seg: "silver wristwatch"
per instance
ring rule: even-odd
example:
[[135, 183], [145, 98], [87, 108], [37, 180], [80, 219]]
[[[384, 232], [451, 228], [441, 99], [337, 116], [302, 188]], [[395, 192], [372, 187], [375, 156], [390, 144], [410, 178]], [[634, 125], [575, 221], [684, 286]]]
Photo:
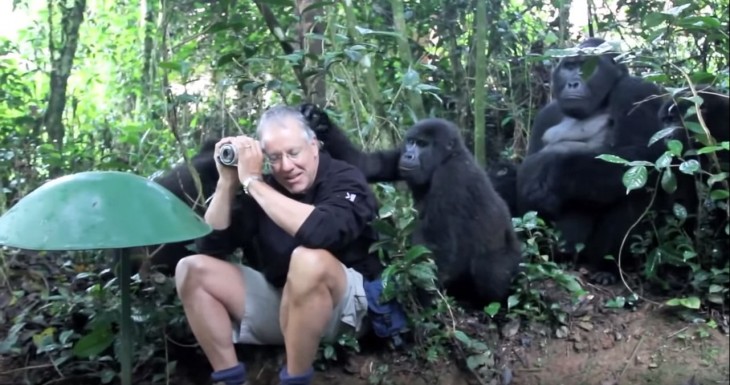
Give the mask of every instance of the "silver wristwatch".
[[259, 180], [260, 182], [261, 178], [259, 176], [253, 175], [255, 176], [250, 176], [245, 179], [242, 184], [243, 186], [243, 190], [246, 195], [250, 195], [248, 188], [251, 182], [255, 180]]

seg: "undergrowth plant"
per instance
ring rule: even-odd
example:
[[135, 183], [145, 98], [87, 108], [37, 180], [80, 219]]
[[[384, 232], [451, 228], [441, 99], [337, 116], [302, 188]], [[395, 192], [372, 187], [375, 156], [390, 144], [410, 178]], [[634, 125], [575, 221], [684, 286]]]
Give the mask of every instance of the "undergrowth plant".
[[[632, 190], [645, 188], [652, 175], [658, 175], [655, 199], [661, 194], [671, 196], [681, 188], [683, 183], [693, 183], [697, 196], [696, 215], [688, 215], [689, 210], [680, 202], [674, 202], [669, 214], [650, 212], [644, 220], [661, 223], [648, 237], [632, 244], [632, 252], [646, 255], [643, 273], [645, 278], [665, 288], [679, 289], [680, 296], [667, 300], [666, 304], [670, 306], [680, 306], [691, 309], [699, 309], [702, 303], [726, 306], [730, 298], [730, 262], [725, 258], [728, 239], [730, 239], [730, 192], [728, 188], [728, 171], [722, 171], [717, 163], [716, 153], [730, 150], [730, 142], [718, 142], [711, 136], [707, 127], [694, 119], [703, 102], [699, 95], [679, 98], [693, 103], [684, 114], [682, 127], [668, 127], [656, 133], [650, 140], [650, 144], [662, 141], [666, 144], [666, 151], [655, 161], [629, 161], [613, 155], [601, 155], [600, 159], [627, 166], [622, 180], [628, 194]], [[667, 271], [681, 274], [677, 282], [667, 282]], [[704, 156], [711, 160], [705, 167], [698, 160], [698, 156]], [[677, 130], [686, 136], [686, 141], [677, 140]], [[686, 146], [685, 143], [697, 143], [699, 146]]]

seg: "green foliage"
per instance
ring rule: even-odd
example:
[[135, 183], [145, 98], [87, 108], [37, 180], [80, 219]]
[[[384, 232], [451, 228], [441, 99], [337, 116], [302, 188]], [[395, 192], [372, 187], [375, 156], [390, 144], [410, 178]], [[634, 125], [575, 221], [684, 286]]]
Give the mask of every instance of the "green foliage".
[[[643, 274], [648, 280], [668, 289], [672, 286], [661, 274], [664, 268], [685, 270], [691, 287], [699, 296], [691, 299], [675, 298], [666, 303], [671, 306], [682, 306], [694, 309], [700, 307], [700, 298], [710, 304], [725, 306], [730, 299], [730, 291], [726, 288], [730, 282], [730, 263], [719, 258], [730, 234], [728, 210], [730, 206], [726, 171], [719, 171], [720, 167], [716, 166], [717, 159], [713, 154], [728, 150], [729, 142], [718, 142], [709, 135], [708, 127], [700, 126], [691, 120], [695, 116], [703, 101], [701, 97], [684, 97], [696, 104], [688, 109], [684, 117], [689, 139], [701, 145], [697, 148], [684, 148], [682, 141], [667, 138], [679, 127], [669, 127], [660, 131], [650, 139], [650, 144], [663, 140], [666, 144], [666, 151], [654, 162], [630, 161], [611, 155], [602, 155], [597, 158], [614, 163], [623, 164], [628, 167], [623, 177], [623, 183], [629, 191], [644, 188], [648, 180], [650, 171], [659, 175], [656, 194], [672, 194], [677, 192], [679, 178], [684, 174], [692, 177], [689, 181], [684, 178], [682, 183], [693, 183], [697, 190], [698, 210], [697, 216], [689, 219], [687, 207], [675, 202], [670, 214], [650, 212], [645, 220], [656, 221], [660, 218], [665, 224], [656, 230], [656, 234], [650, 234], [632, 244], [632, 253], [647, 255]], [[712, 161], [706, 169], [702, 169], [696, 155], [706, 156]], [[688, 220], [696, 222], [694, 226], [688, 229]], [[725, 224], [721, 229], [714, 228], [718, 222]]]
[[[549, 254], [553, 246], [557, 244], [558, 234], [533, 212], [525, 213], [522, 218], [513, 218], [513, 226], [525, 243], [523, 245], [523, 270], [517, 278], [512, 293], [508, 299], [508, 310], [511, 314], [524, 316], [531, 319], [540, 320], [546, 320], [563, 323], [567, 322], [566, 315], [562, 304], [545, 299], [545, 290], [551, 290], [567, 294], [567, 298], [577, 301], [586, 293], [577, 278], [553, 261]], [[552, 283], [558, 286], [551, 287]], [[556, 297], [554, 292], [552, 297]]]
[[[112, 277], [109, 269], [96, 272], [74, 273], [80, 265], [65, 261], [86, 259], [93, 264], [96, 258], [69, 254], [59, 262], [60, 273], [68, 277], [64, 284], [60, 282], [42, 297], [42, 301], [31, 302], [13, 320], [14, 324], [7, 337], [0, 345], [0, 354], [19, 354], [28, 351], [31, 340], [36, 354], [46, 356], [59, 371], [80, 370], [86, 377], [96, 377], [100, 383], [109, 383], [116, 378], [118, 370], [116, 365], [120, 339], [117, 322], [120, 310], [119, 291], [116, 278]], [[177, 339], [190, 338], [190, 334], [182, 332], [187, 325], [179, 303], [176, 299], [173, 281], [157, 275], [154, 280], [144, 282], [137, 279], [132, 282], [133, 302], [133, 328], [134, 362], [139, 365], [148, 365], [156, 370], [146, 379], [156, 384], [163, 382], [174, 372], [176, 362], [164, 359], [168, 354], [168, 336]], [[15, 293], [18, 302], [23, 303], [25, 297], [32, 294], [22, 290]], [[30, 379], [41, 379], [41, 373], [35, 373]]]
[[[576, 32], [566, 17], [555, 18], [557, 4], [544, 1], [492, 1], [478, 18], [473, 1], [432, 1], [404, 4], [388, 0], [361, 6], [351, 2], [316, 2], [309, 7], [316, 13], [312, 25], [303, 26], [292, 2], [196, 2], [89, 2], [67, 89], [63, 151], [58, 152], [43, 121], [52, 87], [49, 81], [51, 57], [48, 37], [53, 37], [57, 55], [64, 42], [60, 37], [63, 14], [48, 15], [48, 2], [18, 1], [17, 19], [29, 19], [13, 38], [0, 40], [0, 211], [45, 181], [53, 168], [65, 173], [92, 170], [123, 170], [153, 177], [195, 151], [202, 138], [253, 132], [257, 116], [268, 104], [312, 100], [327, 107], [335, 121], [348, 131], [355, 142], [367, 149], [390, 147], [423, 112], [458, 122], [470, 147], [490, 158], [498, 152], [520, 159], [535, 112], [549, 97], [545, 84], [552, 63], [559, 57], [613, 51], [632, 72], [668, 87], [701, 82], [728, 88], [728, 2], [706, 0], [678, 3], [667, 9], [664, 1], [622, 2], [620, 13], [592, 7], [596, 35], [625, 42], [581, 50], [570, 49]], [[49, 359], [63, 376], [88, 376], [106, 384], [114, 378], [118, 304], [117, 283], [105, 270], [110, 262], [77, 255], [59, 271], [41, 272], [48, 284], [40, 285], [31, 263], [15, 269], [9, 261], [27, 261], [28, 255], [0, 253], [0, 281], [10, 286], [11, 306], [23, 309], [6, 322], [0, 352], [21, 359]], [[654, 162], [634, 162], [614, 157], [601, 157], [628, 167], [623, 180], [628, 194], [644, 187], [671, 192], [680, 188], [680, 176], [701, 176], [698, 195], [702, 203], [697, 226], [688, 232], [688, 208], [676, 204], [661, 229], [630, 240], [632, 252], [645, 256], [643, 277], [665, 288], [677, 289], [664, 272], [668, 267], [688, 271], [679, 294], [666, 305], [689, 310], [728, 303], [730, 266], [718, 260], [718, 250], [727, 247], [728, 225], [712, 226], [728, 209], [727, 173], [702, 169], [679, 140], [667, 140], [667, 151]], [[492, 347], [479, 332], [457, 323], [463, 311], [435, 288], [435, 266], [427, 249], [408, 241], [416, 221], [410, 197], [387, 184], [377, 185], [382, 214], [376, 225], [384, 240], [375, 246], [385, 266], [386, 298], [396, 298], [406, 305], [416, 341], [411, 357], [434, 362], [456, 355], [486, 384], [493, 360]], [[583, 290], [578, 279], [551, 258], [557, 236], [534, 212], [513, 221], [524, 242], [525, 269], [515, 281], [507, 306], [488, 304], [478, 322], [491, 329], [500, 318], [566, 322], [565, 304], [552, 301], [554, 291], [566, 294], [569, 301], [582, 298]], [[135, 363], [142, 381], [166, 383], [177, 366], [168, 349], [184, 340], [194, 344], [169, 280], [159, 277], [148, 282], [134, 281]], [[346, 335], [320, 348], [320, 365], [340, 360], [343, 352], [358, 351], [357, 341]], [[688, 121], [688, 128], [703, 145], [696, 153], [709, 155], [728, 150], [729, 144], [710, 141], [702, 126]], [[437, 296], [432, 307], [420, 310], [413, 295], [418, 288]], [[392, 364], [377, 367], [369, 382], [387, 385]], [[634, 306], [639, 299], [631, 295], [612, 298], [606, 307]], [[258, 4], [267, 6], [277, 26], [271, 29]], [[585, 77], [594, 70], [596, 60], [588, 59], [582, 70]], [[483, 128], [487, 144], [474, 140], [472, 133]], [[672, 128], [658, 133], [651, 141], [666, 140]], [[28, 381], [44, 381], [36, 370], [28, 373]], [[485, 113], [475, 118], [475, 99]], [[476, 44], [476, 29], [485, 40]], [[647, 186], [655, 175], [659, 177], [655, 186]], [[657, 220], [653, 212], [645, 220]]]

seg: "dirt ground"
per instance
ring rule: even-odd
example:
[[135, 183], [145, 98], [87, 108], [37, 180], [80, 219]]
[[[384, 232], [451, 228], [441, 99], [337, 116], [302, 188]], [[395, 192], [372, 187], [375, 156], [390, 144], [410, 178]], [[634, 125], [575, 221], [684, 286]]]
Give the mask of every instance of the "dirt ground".
[[[478, 380], [474, 374], [456, 364], [454, 360], [431, 365], [409, 361], [405, 353], [382, 352], [351, 357], [347, 365], [317, 373], [315, 385], [590, 385], [695, 385], [730, 384], [730, 341], [727, 315], [716, 313], [695, 313], [691, 319], [682, 319], [679, 314], [659, 305], [659, 298], [647, 299], [632, 309], [610, 309], [603, 306], [606, 300], [630, 293], [620, 285], [613, 287], [588, 286], [590, 293], [582, 303], [571, 312], [569, 323], [559, 330], [540, 324], [501, 323], [499, 330], [472, 321], [459, 320], [470, 325], [460, 325], [472, 335], [479, 335], [494, 348], [496, 377]], [[250, 373], [256, 373], [248, 385], [276, 385], [277, 363], [270, 356], [259, 363], [248, 361]], [[717, 325], [706, 324], [703, 320], [709, 319]]]
[[[639, 301], [635, 308], [610, 309], [604, 306], [606, 300], [629, 293], [620, 284], [613, 287], [588, 286], [589, 295], [576, 307], [570, 309], [567, 324], [561, 328], [535, 323], [505, 322], [495, 325], [473, 314], [457, 321], [459, 328], [479, 338], [494, 350], [493, 376], [480, 379], [453, 359], [431, 364], [409, 360], [407, 352], [393, 352], [382, 350], [349, 357], [347, 363], [316, 374], [315, 385], [588, 385], [693, 385], [730, 384], [730, 340], [727, 314], [699, 311], [690, 317], [679, 318], [679, 314], [657, 305], [663, 301], [656, 298]], [[50, 384], [86, 385], [82, 379], [60, 377], [48, 360], [35, 362], [0, 356], [0, 385], [18, 385], [26, 383], [24, 379], [29, 370], [44, 370], [49, 372]], [[278, 366], [284, 357], [275, 351], [244, 358], [249, 368], [250, 385], [276, 385]], [[188, 362], [179, 362], [177, 374], [170, 383], [180, 385], [208, 385], [208, 371], [201, 356], [195, 356]], [[0, 313], [11, 314], [11, 307], [23, 307], [22, 301], [11, 305], [6, 288], [0, 288]], [[11, 318], [0, 317], [0, 345], [12, 324]], [[557, 298], [553, 300], [564, 304], [564, 299]]]
[[[499, 357], [497, 368], [508, 374], [481, 383], [468, 371], [459, 369], [453, 362], [434, 366], [418, 365], [396, 355], [354, 357], [351, 364], [358, 368], [355, 374], [346, 373], [340, 368], [318, 373], [316, 385], [364, 385], [368, 384], [423, 385], [509, 384], [514, 385], [691, 385], [730, 384], [730, 339], [722, 331], [700, 324], [680, 320], [649, 304], [633, 311], [623, 310], [605, 314], [587, 314], [574, 321], [568, 328], [568, 334], [562, 338], [556, 337], [556, 332], [539, 326], [529, 326], [500, 341], [495, 353]], [[275, 385], [275, 370], [271, 369], [252, 385]], [[377, 371], [384, 364], [389, 366], [388, 381], [379, 382], [374, 378], [379, 378]], [[372, 375], [374, 382], [367, 382]]]

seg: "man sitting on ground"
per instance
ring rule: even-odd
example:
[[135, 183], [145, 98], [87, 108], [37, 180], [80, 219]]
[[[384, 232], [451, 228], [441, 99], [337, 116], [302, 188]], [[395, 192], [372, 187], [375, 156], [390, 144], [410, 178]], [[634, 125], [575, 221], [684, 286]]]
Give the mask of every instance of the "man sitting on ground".
[[[176, 267], [176, 286], [190, 327], [214, 370], [212, 377], [214, 382], [227, 385], [243, 385], [247, 379], [245, 367], [237, 358], [233, 343], [285, 345], [286, 363], [279, 374], [282, 385], [310, 384], [313, 374], [312, 366], [321, 339], [331, 341], [348, 328], [361, 336], [368, 305], [362, 281], [376, 279], [383, 269], [377, 256], [367, 252], [377, 234], [370, 224], [377, 214], [377, 200], [360, 170], [319, 150], [318, 140], [298, 110], [284, 106], [270, 108], [261, 116], [257, 129], [258, 141], [245, 136], [224, 138], [216, 144], [215, 154], [219, 181], [204, 218], [215, 230], [196, 242], [199, 254], [183, 258]], [[221, 259], [253, 241], [258, 245], [260, 272], [247, 266], [233, 264]], [[238, 151], [237, 167], [226, 167], [217, 160], [222, 143], [233, 143]], [[255, 214], [242, 218], [240, 208], [250, 199], [248, 205], [255, 208]], [[264, 155], [268, 158], [273, 174], [262, 176]], [[231, 339], [231, 319], [234, 325]]]

